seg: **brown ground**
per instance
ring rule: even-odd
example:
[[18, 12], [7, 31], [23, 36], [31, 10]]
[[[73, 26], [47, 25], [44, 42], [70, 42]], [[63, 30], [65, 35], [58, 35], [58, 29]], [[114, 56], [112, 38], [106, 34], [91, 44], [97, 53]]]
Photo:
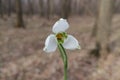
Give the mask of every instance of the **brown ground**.
[[[15, 21], [15, 17], [13, 16], [14, 17], [4, 19], [0, 19], [0, 80], [63, 80], [63, 64], [60, 56], [58, 50], [57, 51], [53, 53], [47, 54], [43, 51], [44, 43], [47, 36], [53, 32], [51, 32], [52, 26], [58, 18], [53, 18], [49, 20], [44, 19], [40, 19], [38, 16], [30, 17], [26, 17], [24, 18], [26, 27], [28, 28], [24, 29], [20, 29], [14, 28]], [[67, 51], [69, 60], [69, 71], [68, 69], [69, 80], [93, 80], [93, 78], [96, 80], [120, 80], [120, 75], [119, 77], [120, 71], [120, 54], [114, 54], [117, 52], [119, 51], [120, 45], [119, 40], [120, 42], [120, 16], [118, 15], [117, 14], [113, 20], [113, 23], [111, 41], [111, 48], [115, 53], [113, 54], [110, 54], [108, 58], [104, 63], [103, 67], [100, 69], [97, 68], [97, 58], [93, 57], [94, 56], [89, 56], [89, 51], [94, 48], [94, 41], [95, 40], [90, 37], [91, 31], [93, 27], [94, 22], [94, 18], [85, 16], [81, 17], [76, 16], [69, 19], [70, 27], [68, 31], [67, 32], [73, 35], [78, 39], [80, 43], [82, 48], [81, 50], [71, 51]]]

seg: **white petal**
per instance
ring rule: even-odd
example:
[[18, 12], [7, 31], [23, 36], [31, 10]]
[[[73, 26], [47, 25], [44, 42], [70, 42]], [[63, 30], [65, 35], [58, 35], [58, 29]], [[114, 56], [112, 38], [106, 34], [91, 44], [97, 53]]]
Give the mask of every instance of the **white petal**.
[[66, 19], [61, 18], [61, 19], [57, 21], [54, 25], [52, 30], [54, 33], [65, 32], [69, 27], [69, 25]]
[[46, 52], [54, 52], [56, 50], [57, 46], [56, 39], [55, 40], [55, 35], [52, 35], [52, 34], [48, 36], [45, 42], [45, 46], [43, 50]]
[[76, 49], [80, 49], [79, 43], [76, 38], [70, 35], [68, 35], [68, 37], [63, 44], [64, 48], [73, 50]]

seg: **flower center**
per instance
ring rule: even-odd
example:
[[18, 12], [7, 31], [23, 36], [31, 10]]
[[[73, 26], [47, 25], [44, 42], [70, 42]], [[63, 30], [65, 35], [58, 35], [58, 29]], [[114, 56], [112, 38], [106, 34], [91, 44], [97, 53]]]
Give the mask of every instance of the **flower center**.
[[67, 38], [67, 34], [64, 32], [56, 34], [56, 39], [57, 37], [58, 42], [63, 43], [65, 42], [63, 41]]
[[58, 33], [56, 36], [57, 40], [62, 40], [63, 38], [63, 34], [62, 33]]

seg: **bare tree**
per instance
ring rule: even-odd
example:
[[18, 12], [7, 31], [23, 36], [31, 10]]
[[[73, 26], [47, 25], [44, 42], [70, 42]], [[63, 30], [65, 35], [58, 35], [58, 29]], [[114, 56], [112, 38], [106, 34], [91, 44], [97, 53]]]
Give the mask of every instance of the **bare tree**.
[[101, 0], [100, 2], [99, 11], [96, 23], [96, 31], [97, 29], [96, 38], [96, 42], [97, 50], [97, 54], [100, 54], [101, 58], [106, 59], [104, 58], [108, 56], [107, 55], [109, 52], [109, 40], [111, 29], [111, 25], [113, 13], [114, 3], [116, 1], [112, 0]]
[[47, 0], [47, 12], [46, 16], [48, 20], [50, 17], [50, 10], [51, 12], [50, 4], [50, 0]]
[[54, 15], [54, 0], [50, 0], [50, 15]]
[[22, 8], [22, 4], [21, 0], [16, 0], [16, 8], [17, 20], [16, 27], [23, 28], [25, 28], [23, 20], [23, 15]]
[[92, 32], [91, 37], [96, 37], [97, 31], [97, 26], [99, 14], [99, 10], [98, 12], [99, 9], [98, 8], [100, 7], [100, 3], [99, 5], [100, 1], [97, 1], [97, 8], [95, 17], [95, 21]]
[[8, 16], [11, 16], [11, 0], [8, 0]]
[[40, 12], [40, 16], [44, 16], [44, 1], [43, 0], [39, 0]]
[[3, 17], [3, 11], [2, 4], [2, 0], [0, 0], [0, 17]]
[[62, 9], [61, 7], [62, 11], [62, 17], [66, 19], [68, 19], [68, 18], [70, 14], [71, 9], [70, 11], [71, 7], [70, 9], [71, 6], [71, 0], [62, 0]]
[[34, 12], [32, 0], [28, 0], [29, 10], [29, 14], [32, 15], [34, 14]]

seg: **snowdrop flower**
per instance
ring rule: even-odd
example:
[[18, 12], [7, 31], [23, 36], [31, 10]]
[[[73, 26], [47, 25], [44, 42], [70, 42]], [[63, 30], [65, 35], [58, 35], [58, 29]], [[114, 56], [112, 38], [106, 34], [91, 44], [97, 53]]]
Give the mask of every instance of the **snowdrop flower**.
[[46, 52], [54, 52], [56, 49], [59, 43], [62, 44], [65, 49], [69, 49], [72, 50], [76, 49], [80, 49], [79, 43], [76, 39], [76, 38], [71, 35], [69, 35], [65, 32], [69, 27], [69, 25], [66, 19], [61, 18], [61, 19], [56, 22], [53, 26], [52, 31], [54, 34], [50, 34], [47, 38], [45, 42], [45, 46], [43, 50]]

